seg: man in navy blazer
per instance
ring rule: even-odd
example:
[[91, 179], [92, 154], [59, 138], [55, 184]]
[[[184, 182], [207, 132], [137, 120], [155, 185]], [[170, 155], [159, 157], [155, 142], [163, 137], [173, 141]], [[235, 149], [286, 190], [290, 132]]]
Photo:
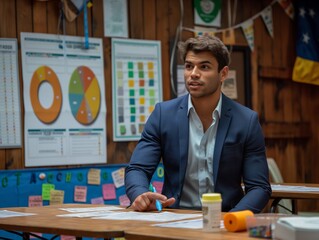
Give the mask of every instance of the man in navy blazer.
[[[185, 64], [184, 76], [185, 84], [189, 94], [167, 101], [156, 104], [155, 108], [146, 123], [140, 139], [133, 153], [125, 174], [126, 193], [131, 201], [131, 208], [140, 211], [156, 210], [155, 202], [160, 201], [163, 207], [200, 209], [201, 205], [201, 194], [208, 192], [222, 193], [222, 211], [229, 211], [250, 210], [256, 213], [261, 212], [270, 199], [271, 189], [269, 182], [268, 167], [266, 159], [264, 138], [257, 113], [225, 96], [221, 91], [221, 85], [228, 75], [229, 53], [224, 44], [217, 37], [201, 36], [179, 43], [179, 49]], [[150, 181], [160, 161], [162, 161], [164, 168], [164, 181], [162, 193], [149, 192]]]

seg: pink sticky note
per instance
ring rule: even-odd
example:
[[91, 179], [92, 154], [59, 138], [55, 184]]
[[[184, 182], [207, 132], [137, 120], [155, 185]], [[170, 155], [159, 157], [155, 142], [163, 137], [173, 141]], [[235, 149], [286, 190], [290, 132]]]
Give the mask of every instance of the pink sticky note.
[[127, 196], [126, 194], [119, 196], [120, 207], [121, 206], [125, 206], [126, 207], [130, 205], [130, 201]]
[[86, 202], [87, 192], [87, 187], [85, 186], [75, 186], [74, 193], [74, 201], [77, 202]]
[[37, 236], [32, 236], [31, 234], [30, 239], [39, 239], [39, 237], [42, 237], [42, 233], [33, 232], [31, 233]]
[[76, 240], [76, 237], [75, 236], [61, 235], [60, 239], [63, 240]]
[[35, 195], [33, 196], [29, 196], [29, 200], [28, 205], [30, 207], [36, 207], [43, 206], [42, 197], [41, 195]]
[[104, 204], [104, 200], [103, 197], [98, 197], [96, 198], [92, 198], [91, 200], [91, 204]]
[[160, 193], [162, 192], [163, 184], [164, 183], [159, 181], [155, 181], [152, 183], [154, 187], [155, 187], [157, 192]]
[[116, 199], [116, 195], [115, 188], [114, 184], [103, 184], [102, 187], [103, 195], [103, 199], [106, 200]]

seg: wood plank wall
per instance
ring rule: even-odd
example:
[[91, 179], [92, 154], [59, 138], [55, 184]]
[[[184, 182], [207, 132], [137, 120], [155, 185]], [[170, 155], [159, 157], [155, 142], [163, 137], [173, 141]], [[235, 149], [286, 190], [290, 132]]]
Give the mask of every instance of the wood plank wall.
[[[265, 135], [267, 148], [267, 156], [275, 158], [286, 182], [306, 182], [319, 183], [318, 164], [319, 148], [319, 130], [318, 125], [319, 119], [318, 108], [319, 110], [318, 86], [292, 82], [291, 77], [295, 55], [295, 22], [288, 17], [277, 2], [273, 5], [274, 39], [270, 37], [262, 20], [258, 18], [254, 20], [255, 51], [251, 53], [251, 64], [252, 108], [258, 111]], [[181, 16], [180, 0], [128, 0], [129, 28], [130, 38], [139, 39], [160, 40], [162, 45], [163, 95], [164, 100], [170, 99], [172, 95], [170, 83], [169, 64], [171, 48]], [[31, 32], [57, 34], [63, 32], [58, 28], [59, 8], [60, 0], [39, 1], [35, 0], [0, 0], [0, 38], [17, 38], [20, 45], [20, 32]], [[104, 64], [107, 113], [107, 164], [127, 163], [137, 142], [113, 142], [112, 121], [111, 51], [110, 38], [104, 37], [103, 22], [103, 0], [93, 0], [93, 7], [88, 10], [90, 37], [103, 38], [105, 63]], [[269, 0], [243, 0], [238, 2], [235, 25], [240, 23], [259, 12], [273, 1]], [[24, 169], [24, 147], [16, 149], [0, 149], [0, 169]], [[66, 35], [84, 36], [83, 15], [81, 13], [75, 21], [65, 23]], [[193, 0], [182, 0], [184, 9], [183, 18], [183, 26], [193, 29]], [[242, 31], [239, 27], [235, 30], [236, 38], [236, 45], [248, 46]], [[319, 210], [319, 203], [306, 201], [300, 204], [302, 210]], [[228, 25], [227, 10], [227, 1], [223, 1], [222, 27], [226, 29]], [[22, 97], [23, 87], [21, 64], [21, 57], [19, 54], [19, 62], [20, 92]], [[183, 40], [191, 36], [191, 32], [183, 31], [181, 35]], [[21, 103], [22, 109], [21, 118], [24, 118], [23, 101], [21, 96]], [[234, 0], [229, 0], [233, 7]]]

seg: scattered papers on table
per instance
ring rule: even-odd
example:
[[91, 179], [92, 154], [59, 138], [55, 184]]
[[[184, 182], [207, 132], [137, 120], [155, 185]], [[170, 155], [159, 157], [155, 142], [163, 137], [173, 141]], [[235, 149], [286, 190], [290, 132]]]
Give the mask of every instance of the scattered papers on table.
[[6, 210], [0, 210], [0, 218], [5, 218], [14, 217], [25, 216], [36, 215], [33, 213], [27, 213], [17, 212]]
[[313, 187], [299, 186], [283, 185], [277, 184], [279, 185], [271, 185], [272, 190], [279, 191], [287, 191], [304, 192], [319, 192], [319, 187]]

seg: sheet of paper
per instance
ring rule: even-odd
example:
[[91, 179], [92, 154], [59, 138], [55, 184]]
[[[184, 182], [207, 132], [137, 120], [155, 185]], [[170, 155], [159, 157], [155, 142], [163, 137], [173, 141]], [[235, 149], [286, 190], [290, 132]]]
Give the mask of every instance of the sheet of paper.
[[272, 190], [281, 191], [287, 191], [304, 192], [319, 192], [319, 187], [314, 187], [298, 186], [294, 186], [288, 185], [290, 186], [285, 185], [281, 185], [280, 184], [276, 185], [271, 185], [272, 189]]
[[88, 212], [93, 211], [91, 212], [106, 211], [119, 210], [123, 209], [123, 208], [115, 206], [110, 205], [110, 206], [97, 207], [83, 208], [59, 208], [62, 210], [73, 213]]
[[[165, 223], [154, 224], [153, 226], [163, 227], [180, 228], [197, 229], [201, 229], [203, 228], [203, 224], [202, 218], [198, 218], [200, 219], [194, 219], [178, 221]], [[224, 228], [224, 224], [222, 219], [220, 223], [221, 228]]]
[[180, 228], [197, 229], [202, 229], [203, 225], [202, 222], [202, 218], [198, 219], [195, 219], [179, 221], [166, 223], [155, 224], [152, 226], [163, 227]]
[[160, 222], [175, 221], [185, 219], [201, 217], [203, 215], [201, 214], [180, 214], [168, 212], [159, 212], [161, 213], [155, 212], [111, 212], [108, 214], [103, 216], [97, 217], [93, 217], [93, 219], [109, 219], [116, 220], [130, 220], [153, 221]]
[[24, 216], [28, 216], [35, 215], [34, 213], [27, 213], [17, 212], [6, 210], [0, 210], [0, 218], [16, 217]]

